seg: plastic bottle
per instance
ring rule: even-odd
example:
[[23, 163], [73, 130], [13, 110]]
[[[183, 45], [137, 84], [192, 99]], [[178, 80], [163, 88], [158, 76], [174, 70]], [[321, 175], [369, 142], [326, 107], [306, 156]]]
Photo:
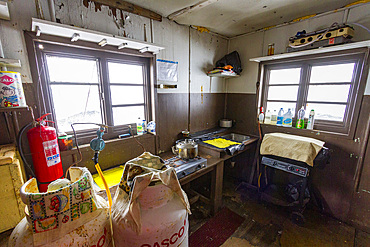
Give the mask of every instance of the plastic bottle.
[[288, 112], [284, 114], [283, 119], [283, 126], [286, 127], [292, 127], [292, 119], [293, 115], [290, 108], [288, 108]]
[[271, 123], [272, 125], [276, 125], [277, 121], [277, 112], [278, 111], [274, 110], [271, 116]]
[[300, 110], [298, 112], [296, 126], [296, 128], [300, 129], [304, 129], [304, 119], [305, 113], [304, 106], [302, 106]]
[[156, 132], [156, 125], [154, 121], [152, 121], [147, 124], [147, 129], [148, 133], [154, 134], [155, 136]]
[[259, 122], [260, 123], [264, 123], [264, 116], [263, 107], [260, 107]]
[[264, 123], [267, 124], [271, 124], [271, 118], [272, 114], [271, 114], [270, 110], [267, 110], [265, 117], [265, 119]]
[[142, 125], [143, 133], [147, 133], [147, 126], [146, 121], [144, 118], [142, 121]]
[[314, 125], [315, 117], [314, 119], [315, 112], [313, 108], [310, 112], [307, 125], [307, 129], [311, 129], [312, 130]]
[[143, 129], [142, 121], [139, 116], [137, 123], [137, 135], [143, 135], [144, 134]]
[[279, 113], [278, 111], [277, 121], [276, 125], [278, 126], [282, 126], [283, 124], [283, 118], [284, 112], [283, 108], [280, 108]]

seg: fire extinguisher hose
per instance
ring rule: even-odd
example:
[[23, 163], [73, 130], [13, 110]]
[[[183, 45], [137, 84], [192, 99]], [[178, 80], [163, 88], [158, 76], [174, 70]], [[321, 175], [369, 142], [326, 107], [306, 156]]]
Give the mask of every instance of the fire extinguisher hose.
[[17, 140], [17, 144], [21, 158], [25, 166], [29, 173], [32, 177], [36, 177], [31, 167], [27, 161], [24, 154], [22, 144], [22, 137], [24, 132], [27, 128], [33, 124], [33, 122], [31, 122], [29, 123], [23, 127], [22, 128], [19, 132]]

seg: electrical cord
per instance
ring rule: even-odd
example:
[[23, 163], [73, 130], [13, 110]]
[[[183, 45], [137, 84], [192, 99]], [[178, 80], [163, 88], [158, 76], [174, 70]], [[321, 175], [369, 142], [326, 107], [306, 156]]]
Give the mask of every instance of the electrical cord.
[[347, 23], [347, 25], [355, 25], [360, 27], [364, 29], [370, 34], [370, 29], [363, 25], [359, 23], [354, 23], [356, 22], [352, 23]]
[[140, 143], [135, 137], [133, 133], [131, 125], [129, 125], [129, 130], [133, 138], [142, 148], [145, 153], [146, 151], [146, 150], [144, 146], [142, 146], [144, 145]]

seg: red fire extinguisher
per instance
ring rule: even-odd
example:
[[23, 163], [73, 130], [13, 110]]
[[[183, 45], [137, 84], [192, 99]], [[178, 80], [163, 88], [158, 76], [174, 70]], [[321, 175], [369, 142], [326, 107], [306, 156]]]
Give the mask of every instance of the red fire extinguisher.
[[43, 119], [47, 116], [51, 114], [49, 113], [42, 116], [36, 120], [36, 127], [32, 128], [27, 132], [27, 136], [30, 148], [32, 155], [33, 164], [35, 172], [36, 177], [39, 183], [39, 192], [46, 192], [49, 184], [56, 179], [63, 178], [63, 171], [59, 148], [57, 138], [56, 132], [55, 128], [46, 125], [46, 122], [52, 122]]

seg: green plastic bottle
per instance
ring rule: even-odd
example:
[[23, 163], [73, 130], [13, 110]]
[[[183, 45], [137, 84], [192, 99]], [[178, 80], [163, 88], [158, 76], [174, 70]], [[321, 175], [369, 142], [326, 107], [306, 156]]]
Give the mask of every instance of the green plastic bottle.
[[297, 118], [296, 127], [298, 129], [304, 129], [304, 121], [305, 111], [303, 105], [300, 110], [299, 109], [297, 116], [298, 114]]

